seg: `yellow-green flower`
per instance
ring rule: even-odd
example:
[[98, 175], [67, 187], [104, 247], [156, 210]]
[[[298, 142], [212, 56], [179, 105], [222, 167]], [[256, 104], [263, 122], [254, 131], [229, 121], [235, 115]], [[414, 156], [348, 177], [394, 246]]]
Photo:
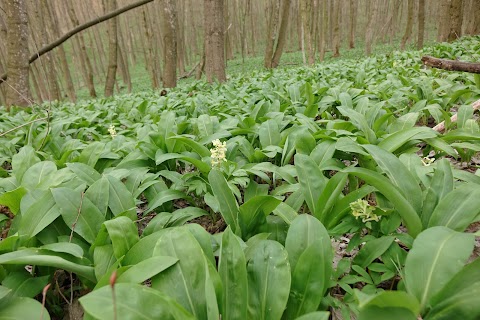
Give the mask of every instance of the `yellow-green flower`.
[[368, 204], [369, 203], [365, 200], [360, 199], [356, 201], [349, 204], [352, 211], [352, 215], [357, 218], [361, 218], [363, 223], [370, 221], [374, 221], [378, 222], [380, 220], [381, 216], [379, 216], [374, 213], [375, 207]]
[[109, 129], [108, 127], [108, 132], [109, 132], [112, 138], [113, 138], [117, 135], [116, 130], [114, 125], [110, 125]]

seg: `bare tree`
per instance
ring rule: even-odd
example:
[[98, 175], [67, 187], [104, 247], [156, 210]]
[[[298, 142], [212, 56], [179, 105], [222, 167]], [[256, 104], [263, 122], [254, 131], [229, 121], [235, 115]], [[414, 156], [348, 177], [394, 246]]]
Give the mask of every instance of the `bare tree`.
[[12, 105], [23, 106], [28, 106], [30, 97], [29, 84], [29, 62], [28, 39], [28, 31], [27, 8], [25, 0], [6, 0], [7, 27], [7, 42], [8, 46], [7, 55], [7, 72], [9, 76], [7, 83], [7, 94], [6, 101], [7, 107]]
[[177, 62], [177, 34], [176, 36], [178, 21], [177, 23], [176, 0], [163, 0], [162, 21], [163, 31], [164, 61], [163, 86], [169, 88], [175, 87], [177, 80], [176, 76]]
[[349, 14], [350, 18], [349, 31], [349, 48], [353, 49], [355, 46], [355, 33], [357, 21], [357, 1], [355, 0], [350, 0]]
[[447, 39], [449, 42], [458, 39], [462, 35], [463, 11], [463, 0], [451, 0], [450, 7], [450, 27]]
[[287, 34], [289, 15], [291, 4], [291, 0], [282, 0], [281, 3], [280, 21], [278, 21], [278, 13], [280, 1], [277, 1], [278, 5], [274, 5], [276, 6], [271, 9], [277, 11], [277, 13], [272, 12], [272, 18], [271, 24], [269, 28], [267, 42], [267, 49], [265, 53], [264, 64], [266, 68], [276, 68], [279, 64], [287, 39]]
[[[118, 33], [117, 35], [118, 20], [117, 18], [113, 18], [108, 21], [109, 54], [108, 52], [108, 69], [106, 81], [105, 86], [105, 96], [109, 97], [113, 95], [117, 69], [118, 64]], [[117, 0], [106, 0], [106, 7], [105, 5], [106, 12], [113, 11], [117, 8]]]
[[333, 57], [339, 57], [340, 55], [340, 7], [341, 5], [340, 1], [333, 1], [332, 6], [332, 15], [331, 24], [333, 39], [332, 37]]
[[225, 42], [225, 29], [223, 0], [204, 0], [205, 51], [205, 70], [207, 81], [212, 82], [216, 79], [221, 82], [226, 81], [225, 66], [225, 52], [224, 48]]
[[374, 24], [377, 14], [378, 8], [374, 0], [365, 0], [367, 1], [367, 5], [366, 9], [368, 16], [368, 20], [366, 28], [365, 37], [365, 49], [366, 55], [370, 55], [371, 53], [372, 44], [374, 36]]
[[418, 14], [418, 31], [417, 48], [420, 49], [422, 48], [424, 44], [425, 26], [425, 0], [419, 0], [418, 5], [419, 3]]
[[410, 38], [412, 32], [413, 26], [414, 6], [414, 0], [408, 0], [408, 9], [406, 27], [405, 32], [402, 38], [401, 43], [401, 50], [404, 50], [407, 42]]

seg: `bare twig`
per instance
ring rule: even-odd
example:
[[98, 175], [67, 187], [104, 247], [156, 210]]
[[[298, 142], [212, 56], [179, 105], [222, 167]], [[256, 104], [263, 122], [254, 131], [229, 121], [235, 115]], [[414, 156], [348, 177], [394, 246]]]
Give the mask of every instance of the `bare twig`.
[[78, 209], [78, 212], [75, 220], [73, 224], [72, 223], [72, 228], [71, 233], [69, 238], [69, 242], [73, 241], [72, 240], [75, 228], [81, 213], [83, 202], [84, 197], [85, 193], [83, 191], [81, 194], [81, 198], [80, 205]]
[[[445, 131], [445, 121], [442, 121], [442, 122], [436, 125], [433, 129], [434, 130], [441, 133]], [[476, 101], [472, 104], [472, 107], [474, 111], [475, 111], [480, 109], [480, 99]], [[452, 116], [451, 115], [450, 122], [452, 123], [457, 121], [457, 113]]]
[[42, 310], [40, 316], [40, 320], [43, 320], [44, 313], [45, 309], [46, 297], [47, 292], [51, 285], [50, 283], [43, 288], [42, 293]]
[[9, 133], [21, 128], [29, 125], [35, 122], [40, 121], [46, 120], [49, 119], [49, 116], [45, 117], [36, 119], [33, 120], [18, 126], [1, 133], [0, 132], [0, 137], [7, 135]]
[[425, 56], [421, 58], [423, 64], [431, 67], [445, 70], [450, 71], [460, 71], [472, 73], [480, 73], [480, 63], [467, 62], [454, 60], [442, 59], [429, 56]]

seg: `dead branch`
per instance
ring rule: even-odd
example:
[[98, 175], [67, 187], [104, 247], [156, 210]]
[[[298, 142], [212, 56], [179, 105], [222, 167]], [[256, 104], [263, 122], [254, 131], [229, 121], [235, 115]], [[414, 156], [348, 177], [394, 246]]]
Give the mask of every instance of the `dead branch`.
[[[443, 121], [436, 126], [432, 129], [438, 132], [443, 133], [445, 130], [445, 121]], [[476, 100], [472, 105], [473, 110], [479, 110], [480, 108], [480, 100]], [[450, 122], [452, 123], [457, 121], [457, 113], [452, 116], [451, 115]]]
[[195, 71], [200, 65], [201, 61], [199, 61], [189, 72], [185, 73], [178, 78], [178, 79], [182, 79], [189, 78]]
[[442, 59], [429, 56], [425, 56], [420, 59], [424, 65], [429, 66], [435, 68], [451, 71], [459, 71], [473, 73], [480, 73], [480, 63], [465, 62], [461, 61], [455, 60]]
[[[63, 43], [70, 38], [76, 34], [95, 25], [115, 17], [125, 12], [146, 4], [155, 0], [142, 0], [113, 11], [103, 16], [96, 18], [78, 26], [72, 29], [66, 33], [58, 39], [42, 48], [37, 52], [31, 55], [29, 59], [29, 63], [31, 64], [41, 56], [47, 53]], [[5, 82], [7, 79], [8, 75], [9, 74], [5, 73], [0, 76], [0, 83]]]

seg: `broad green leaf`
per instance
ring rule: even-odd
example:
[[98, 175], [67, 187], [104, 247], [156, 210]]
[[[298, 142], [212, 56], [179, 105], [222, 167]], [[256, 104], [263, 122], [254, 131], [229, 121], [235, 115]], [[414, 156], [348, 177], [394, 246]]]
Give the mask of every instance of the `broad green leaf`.
[[374, 171], [362, 168], [354, 168], [350, 167], [345, 170], [347, 173], [355, 175], [374, 187], [390, 201], [395, 207], [395, 208], [402, 218], [408, 230], [408, 233], [415, 238], [422, 230], [422, 224], [420, 219], [415, 210], [405, 197], [402, 194], [388, 179]]
[[12, 157], [12, 172], [17, 181], [20, 182], [22, 181], [24, 174], [29, 168], [40, 161], [36, 154], [35, 150], [31, 146], [27, 145], [18, 150], [20, 151]]
[[10, 272], [2, 281], [3, 286], [11, 289], [11, 294], [16, 297], [24, 297], [33, 298], [37, 295], [41, 293], [43, 288], [48, 284], [49, 280], [49, 276], [34, 277], [25, 270], [21, 271]]
[[427, 127], [415, 127], [395, 132], [390, 135], [379, 143], [377, 146], [392, 153], [396, 151], [405, 144], [410, 141], [415, 140], [431, 139], [437, 137], [438, 133], [431, 129]]
[[22, 186], [29, 190], [39, 189], [46, 190], [54, 184], [54, 180], [57, 169], [56, 165], [50, 161], [43, 161], [33, 165], [32, 167], [28, 168], [23, 177], [21, 182]]
[[272, 119], [271, 119], [262, 123], [259, 128], [258, 131], [259, 138], [261, 146], [263, 149], [269, 146], [278, 146], [281, 140], [279, 127], [276, 121]]
[[204, 146], [193, 140], [185, 136], [175, 136], [167, 138], [177, 140], [188, 146], [201, 157], [209, 157], [210, 155], [210, 150]]
[[246, 265], [246, 260], [239, 240], [233, 233], [230, 228], [227, 227], [222, 236], [222, 240], [219, 259], [218, 271], [223, 284], [222, 303], [221, 313], [223, 319], [227, 320], [242, 319], [246, 319], [247, 315], [248, 287]]
[[460, 271], [473, 250], [474, 240], [474, 235], [461, 233], [452, 230], [445, 227], [432, 227], [422, 232], [415, 240], [412, 248], [408, 254], [405, 266], [405, 285], [408, 292], [417, 298], [420, 303], [422, 312], [431, 307], [430, 302], [431, 298], [441, 291], [444, 286]]
[[[132, 320], [136, 319], [155, 320], [161, 319], [178, 320], [191, 320], [196, 319], [177, 303], [176, 303], [166, 294], [157, 290], [142, 285], [127, 283], [119, 283], [115, 285], [115, 304], [112, 302], [112, 290], [110, 286], [105, 286], [82, 297], [79, 300], [86, 313], [94, 319], [103, 320], [115, 319], [114, 313], [120, 318]], [[116, 312], [114, 312], [114, 304], [116, 307]]]
[[106, 221], [104, 223], [109, 235], [112, 242], [115, 257], [119, 259], [123, 256], [137, 243], [139, 239], [137, 227], [135, 223], [129, 218], [124, 216], [120, 216], [114, 219]]
[[317, 215], [319, 213], [318, 200], [325, 186], [327, 178], [325, 178], [315, 162], [311, 157], [300, 154], [296, 154], [294, 160], [295, 158], [295, 164], [301, 189], [308, 207], [313, 215]]
[[132, 266], [118, 277], [117, 283], [136, 283], [140, 284], [172, 266], [179, 260], [173, 257], [165, 256], [155, 256], [140, 262]]
[[269, 320], [280, 319], [286, 306], [290, 289], [291, 278], [291, 274], [286, 251], [278, 242], [270, 240], [262, 240], [252, 248], [251, 255], [247, 263], [248, 291], [248, 319]]
[[47, 250], [28, 248], [0, 255], [0, 264], [35, 265], [55, 267], [61, 269], [73, 272], [91, 281], [95, 282], [94, 268], [80, 263], [80, 262], [84, 263], [87, 262], [63, 253], [59, 253]]
[[92, 167], [80, 162], [75, 162], [77, 163], [68, 163], [65, 165], [83, 181], [89, 186], [93, 185], [95, 182], [101, 178], [101, 175]]
[[22, 213], [22, 220], [21, 220], [18, 232], [21, 235], [25, 235], [29, 238], [33, 237], [36, 235], [53, 222], [56, 218], [60, 216], [61, 212], [56, 204], [54, 197], [50, 191], [44, 192], [42, 197], [41, 197], [30, 206], [26, 211]]
[[[364, 308], [377, 307], [382, 309], [385, 308], [400, 308], [405, 309], [410, 311], [412, 315], [416, 315], [420, 312], [420, 307], [419, 303], [416, 298], [403, 291], [384, 291], [374, 295], [367, 295], [355, 288], [355, 294], [359, 302], [359, 307], [361, 311], [361, 316]], [[385, 314], [383, 310], [379, 314]], [[378, 316], [373, 319], [380, 319]]]
[[88, 198], [98, 209], [105, 217], [108, 209], [109, 198], [110, 192], [110, 188], [108, 179], [105, 176], [98, 179], [92, 183], [85, 193], [85, 198]]
[[6, 192], [0, 195], [0, 205], [3, 205], [9, 208], [11, 212], [15, 215], [19, 212], [20, 208], [20, 204], [21, 200], [23, 197], [27, 192], [26, 188], [20, 187], [10, 191]]
[[232, 231], [236, 234], [241, 234], [238, 217], [239, 213], [239, 208], [235, 197], [230, 189], [226, 180], [221, 172], [217, 170], [211, 170], [208, 176], [208, 179], [212, 189], [214, 195], [218, 202], [220, 211], [227, 225], [231, 227]]
[[74, 243], [66, 242], [59, 242], [57, 243], [53, 243], [44, 245], [39, 248], [43, 249], [48, 250], [55, 252], [62, 253], [66, 253], [78, 258], [82, 258], [84, 256], [84, 252], [82, 248], [78, 245]]
[[68, 188], [57, 188], [51, 190], [56, 203], [66, 224], [76, 233], [83, 237], [88, 243], [93, 243], [99, 231], [101, 226], [104, 221], [104, 217], [97, 207], [94, 206], [89, 199], [84, 197], [82, 193]]
[[330, 317], [330, 312], [322, 311], [315, 311], [317, 312], [312, 312], [301, 316], [295, 319], [298, 320], [328, 320]]
[[108, 205], [110, 209], [115, 216], [121, 214], [125, 213], [130, 219], [135, 220], [137, 216], [136, 211], [135, 200], [132, 195], [121, 181], [111, 176], [107, 175], [107, 177], [109, 184], [109, 198]]
[[385, 172], [385, 173], [395, 186], [397, 186], [407, 200], [418, 213], [421, 213], [422, 203], [422, 191], [414, 176], [396, 156], [389, 152], [388, 152], [377, 146], [371, 145], [366, 145], [363, 147], [367, 150], [377, 163], [381, 170]]
[[117, 260], [114, 255], [113, 246], [110, 244], [106, 244], [108, 245], [97, 246], [94, 248], [93, 255], [93, 260], [94, 264], [95, 274], [97, 281], [100, 281], [109, 270], [115, 264]]
[[192, 201], [190, 197], [183, 192], [181, 191], [169, 189], [168, 190], [160, 191], [149, 203], [149, 208], [146, 213], [148, 213], [152, 211], [166, 203], [170, 201], [181, 199], [185, 199], [189, 201], [190, 202]]
[[165, 231], [157, 242], [154, 252], [154, 256], [171, 256], [179, 260], [176, 264], [152, 278], [152, 288], [168, 293], [175, 300], [198, 319], [207, 319], [208, 309], [206, 295], [206, 282], [208, 270], [206, 258], [201, 247], [193, 235], [184, 228], [172, 228]]
[[325, 223], [326, 217], [336, 203], [345, 186], [346, 182], [347, 182], [348, 174], [342, 172], [338, 172], [328, 181], [317, 202], [316, 206], [318, 210], [315, 217], [324, 223]]
[[432, 214], [427, 227], [440, 226], [444, 226], [457, 231], [464, 231], [476, 218], [480, 211], [480, 188], [474, 184], [468, 183], [455, 189], [447, 194], [439, 201]]
[[353, 264], [359, 265], [360, 267], [364, 269], [370, 265], [374, 260], [382, 255], [390, 246], [394, 242], [394, 237], [390, 236], [383, 236], [383, 237], [375, 239], [369, 241], [360, 249], [358, 253], [353, 260]]
[[266, 216], [272, 212], [282, 201], [272, 196], [256, 196], [246, 202], [239, 207], [239, 221], [242, 234], [243, 238], [248, 238], [249, 236], [254, 235], [256, 230], [260, 227], [266, 223]]
[[99, 159], [105, 148], [105, 144], [97, 141], [94, 142], [90, 143], [89, 143], [81, 153], [78, 159], [78, 162], [82, 163], [88, 166], [94, 168], [97, 163]]
[[43, 312], [43, 320], [49, 320], [50, 318], [48, 311], [44, 309], [41, 303], [31, 298], [20, 297], [11, 300], [11, 301], [0, 309], [0, 320], [12, 320], [35, 319], [40, 318], [40, 316]]
[[466, 266], [450, 280], [440, 292], [432, 298], [432, 303], [433, 307], [425, 319], [429, 320], [452, 319], [459, 316], [463, 319], [477, 319], [480, 315], [480, 306], [478, 303], [478, 296], [480, 293], [480, 259], [478, 259]]
[[192, 164], [196, 167], [197, 167], [199, 171], [203, 173], [207, 173], [211, 170], [211, 166], [208, 164], [199, 159], [176, 153], [166, 153], [162, 154], [157, 152], [156, 157], [155, 155], [156, 164], [159, 165], [164, 162], [170, 160], [174, 159], [178, 159]]

